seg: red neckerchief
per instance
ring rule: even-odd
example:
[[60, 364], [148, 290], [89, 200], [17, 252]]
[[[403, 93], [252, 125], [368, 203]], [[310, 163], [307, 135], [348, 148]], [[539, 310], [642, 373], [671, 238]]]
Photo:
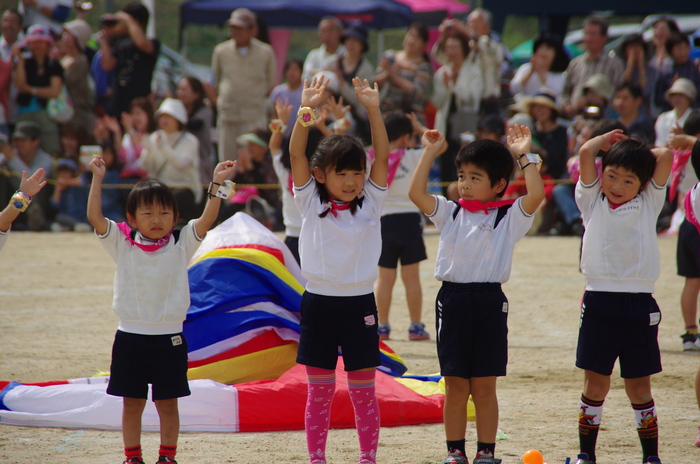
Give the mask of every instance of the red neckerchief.
[[349, 209], [351, 204], [350, 202], [341, 204], [336, 203], [333, 199], [329, 199], [329, 205], [330, 205], [327, 209], [327, 211], [335, 217], [337, 217], [337, 211], [341, 211]]
[[693, 208], [692, 199], [691, 192], [692, 194], [692, 189], [687, 192], [684, 202], [685, 216], [686, 220], [695, 226], [700, 233], [700, 222], [697, 217]]
[[150, 245], [142, 244], [137, 242], [131, 238], [131, 227], [126, 223], [117, 223], [118, 228], [125, 235], [125, 240], [138, 247], [146, 252], [153, 252], [158, 250], [166, 245], [169, 241], [172, 234], [171, 230], [167, 235]]
[[511, 205], [513, 204], [515, 200], [503, 200], [485, 203], [478, 200], [466, 200], [459, 198], [459, 205], [463, 208], [470, 212], [474, 213], [480, 211], [484, 211], [485, 214], [488, 214], [488, 209], [496, 209], [502, 206]]
[[673, 201], [677, 193], [678, 186], [682, 176], [683, 171], [690, 157], [691, 151], [682, 151], [674, 149], [673, 151], [674, 157], [671, 172], [671, 183], [669, 187], [669, 200]]
[[614, 210], [630, 201], [632, 200], [625, 201], [627, 202], [619, 203], [619, 204], [617, 203], [611, 202], [608, 198], [609, 208]]

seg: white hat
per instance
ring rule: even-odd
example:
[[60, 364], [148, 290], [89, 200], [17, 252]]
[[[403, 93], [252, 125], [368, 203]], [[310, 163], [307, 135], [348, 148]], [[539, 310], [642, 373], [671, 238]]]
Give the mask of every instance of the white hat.
[[613, 86], [609, 78], [604, 74], [599, 73], [591, 76], [584, 84], [582, 88], [583, 92], [588, 89], [592, 90], [607, 100], [610, 100], [613, 90]]
[[162, 114], [166, 114], [171, 116], [183, 124], [187, 124], [188, 120], [188, 117], [186, 109], [183, 103], [179, 100], [172, 98], [165, 98], [158, 109], [155, 114], [156, 119]]
[[686, 78], [677, 78], [673, 83], [671, 87], [666, 91], [665, 96], [666, 100], [669, 100], [671, 94], [680, 94], [686, 96], [691, 102], [691, 104], [695, 102], [697, 94], [697, 90], [693, 82]]
[[339, 82], [337, 77], [335, 73], [326, 69], [325, 71], [321, 71], [317, 73], [312, 77], [318, 80], [324, 81], [329, 80], [328, 84], [326, 85], [326, 89], [330, 91], [335, 94], [338, 94], [339, 90]]
[[91, 29], [88, 23], [81, 19], [78, 19], [68, 22], [63, 25], [63, 29], [72, 35], [76, 40], [79, 49], [84, 50], [88, 41], [89, 41], [92, 33]]

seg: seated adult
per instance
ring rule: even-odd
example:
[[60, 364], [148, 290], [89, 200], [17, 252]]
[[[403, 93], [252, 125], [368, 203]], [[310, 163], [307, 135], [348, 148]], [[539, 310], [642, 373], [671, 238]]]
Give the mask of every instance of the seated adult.
[[659, 75], [658, 71], [647, 62], [646, 58], [647, 44], [641, 34], [632, 34], [624, 39], [619, 48], [619, 54], [623, 59], [625, 63], [625, 69], [623, 75], [623, 82], [633, 84], [641, 89], [643, 100], [640, 110], [644, 112], [651, 113], [653, 108], [651, 104], [654, 100], [655, 89], [657, 80]]
[[[50, 178], [53, 173], [54, 159], [41, 149], [41, 127], [36, 123], [29, 121], [18, 122], [12, 135], [12, 144], [5, 143], [0, 147], [4, 160], [1, 164], [12, 173], [7, 181], [10, 191], [5, 193], [10, 195], [19, 188], [22, 172], [33, 173], [38, 169], [44, 168], [46, 178]], [[19, 224], [25, 225], [20, 221], [26, 221], [25, 227], [34, 231], [44, 230], [50, 218], [49, 201], [52, 192], [52, 188], [44, 188], [33, 199], [25, 215], [19, 218]], [[9, 197], [1, 200], [4, 205], [9, 201]]]
[[432, 78], [432, 68], [429, 59], [425, 53], [425, 49], [428, 39], [428, 28], [421, 23], [413, 23], [409, 28], [404, 37], [402, 50], [385, 52], [378, 69], [375, 78], [380, 87], [380, 108], [382, 112], [399, 111], [403, 113], [415, 113], [421, 122], [425, 123], [424, 113]]
[[613, 106], [618, 115], [618, 120], [626, 127], [628, 132], [631, 136], [653, 145], [656, 137], [654, 128], [654, 124], [648, 116], [642, 109], [644, 101], [640, 87], [632, 83], [626, 82], [617, 88], [613, 100]]
[[524, 96], [535, 96], [543, 86], [549, 89], [559, 96], [562, 92], [565, 82], [565, 72], [569, 62], [569, 58], [560, 39], [550, 35], [546, 34], [537, 38], [533, 44], [533, 52], [530, 62], [524, 64], [519, 67], [511, 81], [510, 86], [511, 92], [518, 101]]

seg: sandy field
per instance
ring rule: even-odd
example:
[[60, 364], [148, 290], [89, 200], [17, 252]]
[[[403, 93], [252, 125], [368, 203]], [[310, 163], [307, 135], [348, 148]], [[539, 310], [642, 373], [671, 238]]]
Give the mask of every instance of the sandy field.
[[[111, 343], [118, 320], [110, 308], [114, 265], [92, 234], [58, 233], [13, 233], [0, 255], [0, 379], [30, 382], [91, 376], [109, 367]], [[577, 269], [579, 240], [566, 237], [526, 237], [516, 246], [512, 276], [504, 288], [510, 300], [510, 359], [508, 376], [499, 380], [500, 428], [507, 437], [497, 443], [497, 455], [506, 464], [520, 463], [523, 452], [532, 448], [541, 450], [548, 464], [561, 463], [578, 451], [577, 412], [583, 374], [574, 365], [580, 299], [583, 291], [583, 279]], [[663, 312], [660, 334], [664, 371], [653, 378], [652, 385], [659, 416], [661, 460], [666, 464], [699, 464], [700, 449], [693, 445], [700, 419], [692, 385], [700, 354], [682, 352], [680, 337], [683, 325], [678, 301], [683, 282], [675, 273], [675, 238], [659, 237], [663, 266], [655, 295]], [[4, 426], [0, 426], [0, 463], [25, 463], [118, 464], [122, 461], [120, 432]], [[304, 431], [277, 433], [182, 433], [177, 451], [180, 464], [235, 463], [307, 463]], [[641, 463], [641, 453], [631, 408], [617, 370], [606, 402], [598, 445], [598, 464]], [[379, 463], [440, 463], [445, 454], [442, 424], [382, 429], [378, 455]], [[434, 341], [407, 342], [408, 317], [401, 283], [396, 284], [391, 319], [393, 330], [389, 345], [403, 357], [411, 372], [425, 374], [438, 371]], [[426, 237], [429, 259], [421, 266], [425, 321], [434, 335], [433, 303], [439, 284], [431, 277], [439, 237], [429, 233]], [[328, 446], [329, 464], [355, 464], [358, 447], [354, 429], [331, 430]], [[155, 462], [159, 438], [157, 433], [146, 433], [142, 441], [146, 462]], [[467, 448], [472, 457], [476, 439], [473, 422], [468, 425]]]

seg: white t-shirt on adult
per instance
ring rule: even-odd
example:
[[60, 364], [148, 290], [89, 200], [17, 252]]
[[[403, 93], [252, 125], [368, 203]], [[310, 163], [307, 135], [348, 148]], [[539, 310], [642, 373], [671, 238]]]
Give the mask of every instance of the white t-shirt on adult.
[[[114, 282], [113, 310], [120, 317], [119, 330], [131, 333], [151, 335], [171, 334], [182, 332], [183, 323], [190, 305], [190, 298], [187, 265], [203, 239], [197, 236], [194, 218], [181, 230], [177, 243], [171, 234], [167, 244], [155, 251], [146, 252], [131, 242], [114, 221], [110, 220], [107, 231], [104, 235], [97, 235], [103, 247], [117, 264]], [[137, 232], [136, 241], [146, 244]]]
[[660, 272], [660, 254], [657, 242], [656, 223], [665, 198], [665, 186], [657, 186], [653, 180], [634, 198], [614, 209], [610, 207], [608, 199], [602, 194], [599, 178], [590, 185], [585, 185], [579, 180], [576, 186], [575, 199], [580, 210], [585, 230], [581, 259], [581, 269], [586, 278], [586, 290], [591, 291], [640, 293], [653, 293], [655, 284]]
[[494, 228], [498, 209], [489, 209], [488, 214], [482, 211], [472, 213], [442, 196], [436, 196], [437, 201], [435, 210], [428, 216], [440, 232], [440, 236], [434, 276], [437, 280], [461, 283], [505, 283], [510, 276], [514, 246], [524, 236], [531, 226], [534, 216], [526, 213], [522, 208], [520, 197], [513, 203], [498, 225]]
[[329, 207], [322, 202], [313, 175], [306, 184], [300, 187], [294, 186], [294, 200], [302, 216], [302, 225], [299, 243], [299, 249], [302, 274], [308, 281], [306, 288], [309, 292], [330, 296], [354, 296], [372, 293], [374, 283], [378, 276], [377, 265], [381, 252], [381, 211], [387, 195], [387, 188], [378, 186], [368, 178], [365, 182], [362, 203], [353, 215], [349, 209], [337, 212], [337, 217], [330, 213], [323, 218], [318, 216]]

